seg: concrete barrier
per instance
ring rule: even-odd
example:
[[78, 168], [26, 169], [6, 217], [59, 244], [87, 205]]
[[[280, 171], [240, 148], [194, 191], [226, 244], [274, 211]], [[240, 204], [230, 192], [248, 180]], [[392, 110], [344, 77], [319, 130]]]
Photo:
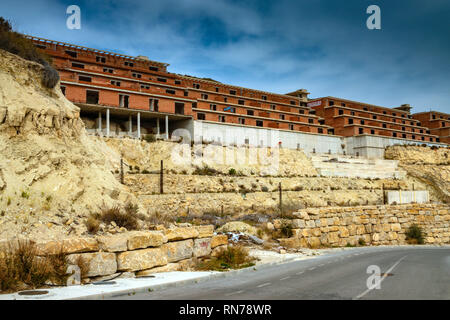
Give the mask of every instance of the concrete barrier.
[[386, 195], [387, 203], [390, 204], [396, 203], [397, 204], [421, 203], [428, 203], [430, 198], [429, 197], [429, 192], [427, 191], [405, 191], [400, 190], [396, 191], [386, 191]]

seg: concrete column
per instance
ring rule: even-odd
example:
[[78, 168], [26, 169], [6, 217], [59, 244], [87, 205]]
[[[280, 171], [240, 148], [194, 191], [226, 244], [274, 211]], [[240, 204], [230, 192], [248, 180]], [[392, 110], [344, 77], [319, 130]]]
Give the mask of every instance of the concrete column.
[[165, 119], [165, 126], [166, 138], [168, 141], [169, 137], [169, 126], [168, 117], [166, 114]]
[[108, 109], [106, 109], [106, 136], [109, 137], [110, 135], [110, 110]]
[[140, 112], [138, 112], [137, 115], [137, 136], [139, 140], [141, 136], [140, 123]]
[[161, 119], [157, 118], [157, 134], [159, 137], [160, 133], [160, 120]]
[[129, 134], [131, 137], [132, 133], [132, 116], [130, 113], [129, 118]]
[[98, 116], [98, 130], [100, 134], [102, 131], [102, 116], [101, 111], [99, 111]]

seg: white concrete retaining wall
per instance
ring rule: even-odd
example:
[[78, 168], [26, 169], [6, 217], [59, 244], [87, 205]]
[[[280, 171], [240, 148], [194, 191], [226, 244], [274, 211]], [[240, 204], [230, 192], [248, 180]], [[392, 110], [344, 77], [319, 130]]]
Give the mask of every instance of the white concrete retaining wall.
[[275, 147], [281, 142], [282, 147], [292, 149], [301, 149], [308, 152], [339, 154], [344, 154], [344, 150], [347, 155], [359, 156], [364, 158], [379, 159], [384, 159], [384, 151], [386, 147], [394, 145], [423, 144], [430, 146], [446, 146], [445, 144], [424, 142], [397, 138], [392, 138], [367, 135], [363, 135], [352, 137], [344, 137], [296, 132], [265, 128], [245, 127], [244, 126], [193, 120], [193, 127], [189, 126], [189, 130], [196, 141], [206, 140], [229, 144], [244, 145], [247, 138], [250, 145], [258, 146], [262, 145]]
[[297, 149], [301, 149], [307, 152], [339, 154], [343, 154], [343, 150], [341, 146], [343, 142], [343, 138], [335, 136], [286, 131], [266, 128], [245, 127], [243, 126], [208, 122], [204, 121], [194, 121], [193, 131], [195, 141], [201, 141], [202, 138], [205, 141], [229, 144], [244, 145], [247, 141], [250, 146], [268, 146], [275, 147], [281, 143], [282, 148]]
[[369, 158], [376, 158], [380, 159], [384, 158], [384, 152], [386, 147], [394, 145], [420, 145], [425, 144], [429, 146], [447, 146], [444, 144], [438, 143], [434, 143], [402, 139], [384, 137], [365, 135], [359, 135], [361, 136], [349, 137], [345, 137], [346, 152], [350, 155], [358, 155], [362, 157]]
[[389, 204], [393, 204], [394, 202], [397, 204], [422, 203], [428, 203], [430, 198], [429, 197], [429, 192], [427, 191], [404, 191], [398, 190], [400, 191], [386, 191], [386, 195], [387, 203]]

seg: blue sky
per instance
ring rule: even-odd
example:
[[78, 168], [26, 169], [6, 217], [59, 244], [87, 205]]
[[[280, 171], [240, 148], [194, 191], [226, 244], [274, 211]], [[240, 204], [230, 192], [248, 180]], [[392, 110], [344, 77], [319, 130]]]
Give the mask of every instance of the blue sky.
[[[145, 55], [153, 60], [170, 63], [169, 71], [214, 79], [226, 83], [278, 93], [286, 93], [303, 87], [311, 92], [310, 97], [333, 96], [394, 108], [404, 103], [412, 104], [414, 113], [431, 109], [450, 113], [450, 2], [446, 0], [421, 1], [417, 0], [375, 1], [358, 0], [332, 1], [316, 0], [278, 1], [249, 0], [245, 1], [207, 0], [120, 1], [116, 0], [99, 1], [53, 0], [1, 0], [0, 15], [10, 19], [18, 31], [37, 36], [133, 55]], [[82, 30], [66, 29], [66, 7], [76, 3], [81, 8]], [[376, 3], [381, 9], [381, 30], [367, 30], [366, 25], [366, 7]]]

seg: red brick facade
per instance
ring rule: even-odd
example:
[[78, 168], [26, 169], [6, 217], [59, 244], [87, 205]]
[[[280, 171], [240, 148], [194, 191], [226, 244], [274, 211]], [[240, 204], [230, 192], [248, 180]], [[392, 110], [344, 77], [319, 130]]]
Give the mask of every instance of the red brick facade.
[[[209, 80], [179, 75], [167, 72], [167, 64], [148, 60], [144, 57], [133, 57], [36, 38], [32, 38], [36, 45], [51, 57], [55, 66], [60, 73], [62, 86], [66, 97], [74, 103], [102, 105], [112, 107], [125, 108], [191, 116], [197, 120], [228, 123], [259, 127], [324, 134], [332, 133], [332, 128], [318, 122], [324, 122], [315, 115], [310, 113], [310, 109], [306, 106], [307, 98], [307, 90], [300, 90], [289, 95], [283, 95], [233, 86]], [[120, 98], [121, 95], [128, 98]]]
[[325, 124], [334, 127], [336, 135], [347, 136], [352, 136], [365, 134], [395, 138], [414, 140], [426, 142], [439, 142], [439, 137], [431, 133], [429, 129], [412, 116], [408, 110], [409, 106], [392, 109], [334, 97], [324, 97], [312, 100], [307, 104], [316, 111], [317, 115], [325, 119]]
[[421, 124], [429, 129], [432, 134], [439, 136], [441, 142], [445, 143], [450, 144], [450, 114], [440, 112], [432, 111], [428, 112], [424, 112], [415, 114], [414, 113], [413, 118], [421, 122]]
[[[196, 120], [227, 123], [255, 127], [260, 127], [320, 134], [332, 134], [342, 136], [352, 136], [364, 134], [428, 142], [449, 142], [450, 121], [448, 114], [426, 113], [411, 115], [408, 106], [391, 109], [333, 97], [327, 97], [309, 100], [307, 91], [303, 89], [283, 95], [224, 84], [210, 79], [203, 79], [170, 73], [167, 70], [168, 64], [154, 61], [142, 56], [134, 57], [33, 37], [29, 37], [40, 48], [51, 57], [56, 68], [60, 72], [62, 90], [69, 100], [80, 105], [82, 112], [85, 105], [105, 106], [110, 108], [151, 111], [163, 114], [181, 115], [191, 117]], [[440, 119], [432, 119], [434, 114]]]

